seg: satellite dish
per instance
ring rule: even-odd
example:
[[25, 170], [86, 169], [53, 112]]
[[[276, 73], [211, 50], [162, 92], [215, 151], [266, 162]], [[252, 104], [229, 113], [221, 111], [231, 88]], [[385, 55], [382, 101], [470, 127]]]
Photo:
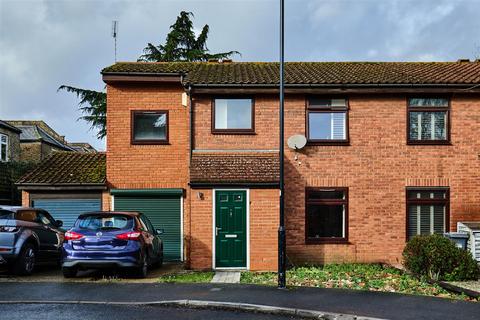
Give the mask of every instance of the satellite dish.
[[287, 141], [287, 145], [292, 149], [297, 150], [301, 149], [306, 146], [307, 141], [306, 137], [302, 135], [294, 135], [290, 137], [289, 137]]

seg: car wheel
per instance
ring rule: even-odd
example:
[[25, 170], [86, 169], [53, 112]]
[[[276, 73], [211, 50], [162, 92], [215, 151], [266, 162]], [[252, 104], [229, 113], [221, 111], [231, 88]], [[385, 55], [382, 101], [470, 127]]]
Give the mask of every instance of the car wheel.
[[75, 277], [77, 273], [77, 269], [72, 267], [64, 267], [63, 266], [62, 271], [64, 278], [71, 278]]
[[13, 272], [18, 275], [31, 275], [35, 267], [36, 259], [36, 250], [33, 244], [27, 242], [22, 248], [18, 257], [14, 263], [13, 268]]
[[148, 268], [147, 257], [145, 254], [142, 259], [142, 261], [139, 267], [136, 268], [135, 272], [135, 276], [138, 278], [145, 278], [147, 275]]

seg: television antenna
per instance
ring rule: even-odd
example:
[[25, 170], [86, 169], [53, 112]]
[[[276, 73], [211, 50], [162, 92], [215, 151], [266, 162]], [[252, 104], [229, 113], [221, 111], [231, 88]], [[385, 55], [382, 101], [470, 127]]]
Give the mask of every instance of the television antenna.
[[119, 23], [117, 20], [113, 20], [115, 21], [112, 21], [112, 36], [114, 39], [114, 48], [115, 60], [115, 64], [117, 61], [117, 45], [118, 27]]

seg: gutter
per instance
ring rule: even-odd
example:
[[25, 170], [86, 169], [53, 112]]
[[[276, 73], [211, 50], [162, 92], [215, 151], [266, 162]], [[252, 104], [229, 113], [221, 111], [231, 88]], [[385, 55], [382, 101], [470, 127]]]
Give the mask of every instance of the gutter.
[[179, 72], [171, 73], [173, 72], [167, 73], [168, 72], [156, 73], [134, 72], [99, 72], [103, 75], [124, 76], [143, 76], [147, 77], [152, 76], [150, 77], [159, 76], [171, 76], [173, 77], [178, 76], [183, 77], [184, 73]]
[[192, 157], [192, 155], [194, 147], [194, 117], [193, 102], [192, 91], [192, 87], [193, 86], [189, 85], [186, 91], [189, 97], [190, 111], [190, 160]]
[[[474, 86], [475, 88], [477, 84], [474, 83], [470, 84], [386, 84], [379, 83], [375, 84], [285, 84], [285, 87], [298, 88], [322, 88], [326, 87], [331, 88], [343, 88], [354, 87], [354, 88], [361, 87], [373, 87], [371, 88], [380, 87], [405, 88], [414, 87], [418, 88], [433, 87], [459, 87], [457, 88], [466, 87], [468, 88]], [[196, 87], [239, 87], [254, 88], [258, 87], [265, 88], [277, 88], [280, 86], [277, 84], [230, 84], [214, 83], [212, 84], [195, 84]]]
[[16, 183], [16, 185], [19, 190], [23, 190], [27, 191], [32, 190], [57, 191], [68, 190], [108, 190], [107, 186], [103, 183], [86, 183], [82, 184], [78, 183], [74, 184], [60, 184], [38, 183]]

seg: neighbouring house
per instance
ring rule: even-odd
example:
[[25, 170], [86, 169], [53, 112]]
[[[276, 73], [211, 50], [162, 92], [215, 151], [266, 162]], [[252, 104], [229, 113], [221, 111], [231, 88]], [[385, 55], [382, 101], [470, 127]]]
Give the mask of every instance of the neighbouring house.
[[17, 186], [22, 192], [23, 206], [37, 207], [45, 209], [56, 219], [62, 220], [66, 229], [71, 227], [79, 214], [83, 212], [102, 210], [102, 194], [106, 189], [106, 157], [104, 153], [84, 153], [59, 151], [53, 153], [17, 181]]
[[76, 142], [72, 143], [67, 143], [74, 151], [79, 152], [92, 153], [96, 153], [98, 152], [93, 146], [88, 143], [82, 142]]
[[22, 130], [4, 121], [0, 120], [0, 162], [20, 161], [20, 135]]
[[60, 135], [49, 126], [43, 120], [30, 121], [32, 120], [7, 120], [9, 124], [18, 128], [21, 130], [20, 139], [20, 162], [39, 162], [48, 157], [52, 152], [61, 151], [73, 151], [75, 150], [66, 143], [65, 137]]
[[21, 130], [11, 125], [4, 121], [0, 120], [0, 204], [11, 204], [20, 198], [18, 194], [15, 190], [13, 184], [18, 177], [17, 174], [19, 170], [18, 166], [15, 165], [19, 161], [20, 155], [20, 136]]
[[[285, 149], [285, 205], [288, 260], [293, 263], [369, 262], [399, 263], [405, 243], [412, 235], [456, 230], [457, 222], [480, 221], [480, 62], [462, 62], [286, 62], [285, 139], [298, 134], [306, 136], [308, 144], [300, 150]], [[164, 239], [168, 260], [185, 260], [192, 269], [235, 268], [258, 270], [277, 270], [277, 235], [279, 216], [279, 138], [278, 63], [246, 62], [158, 63], [124, 62], [106, 68], [101, 72], [107, 85], [107, 117], [106, 190], [102, 192], [102, 210], [138, 210], [147, 214], [157, 227], [165, 230]], [[32, 195], [25, 191], [23, 204], [28, 204]]]

